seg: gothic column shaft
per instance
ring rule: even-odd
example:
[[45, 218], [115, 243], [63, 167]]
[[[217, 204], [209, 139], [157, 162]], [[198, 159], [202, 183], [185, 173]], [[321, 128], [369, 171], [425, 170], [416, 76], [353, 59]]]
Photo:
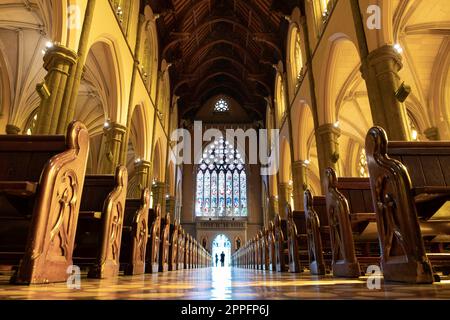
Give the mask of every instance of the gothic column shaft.
[[55, 134], [59, 116], [61, 112], [61, 105], [65, 90], [68, 77], [72, 67], [76, 63], [77, 56], [75, 52], [59, 44], [55, 44], [47, 50], [44, 56], [44, 67], [48, 72], [43, 83], [36, 87], [41, 98], [41, 102], [39, 107], [36, 131], [37, 134]]
[[301, 161], [295, 161], [292, 165], [293, 191], [294, 209], [298, 211], [304, 211], [304, 198], [303, 194], [307, 186], [306, 167], [304, 161], [300, 160]]
[[401, 55], [397, 53], [393, 47], [388, 44], [369, 53], [367, 57], [363, 59], [361, 69], [362, 75], [366, 82], [367, 89], [370, 103], [372, 116], [374, 124], [383, 127], [391, 140], [409, 140], [410, 136], [410, 132], [406, 109], [402, 102], [396, 97], [396, 93], [402, 83], [398, 73], [403, 68]]
[[316, 129], [316, 136], [319, 167], [322, 190], [324, 193], [325, 169], [329, 167], [333, 168], [338, 174], [339, 172], [338, 162], [339, 158], [339, 144], [338, 139], [340, 135], [340, 129], [335, 127], [333, 124], [324, 124]]
[[268, 211], [269, 217], [268, 215], [269, 222], [273, 220], [276, 214], [277, 212], [278, 214], [278, 200], [277, 196], [270, 196], [269, 199], [269, 204]]
[[137, 194], [133, 194], [133, 197], [138, 198], [139, 198], [141, 193], [143, 189], [150, 186], [150, 181], [151, 163], [148, 161], [144, 160], [140, 160], [136, 162], [135, 163], [135, 173], [139, 186], [139, 190], [137, 190]]
[[158, 203], [161, 207], [161, 213], [165, 215], [166, 211], [166, 206], [165, 202], [166, 198], [165, 199], [166, 188], [166, 184], [163, 182], [157, 181], [153, 183], [152, 188], [153, 200], [153, 204], [154, 208]]
[[101, 166], [101, 172], [105, 174], [110, 174], [114, 173], [115, 169], [119, 163], [120, 151], [121, 145], [126, 131], [126, 127], [114, 122], [108, 124], [108, 126], [104, 128], [104, 149], [102, 161]]
[[285, 220], [286, 218], [287, 220], [286, 211], [286, 204], [290, 204], [290, 196], [292, 188], [289, 184], [290, 183], [279, 183], [278, 188], [278, 204], [280, 217]]

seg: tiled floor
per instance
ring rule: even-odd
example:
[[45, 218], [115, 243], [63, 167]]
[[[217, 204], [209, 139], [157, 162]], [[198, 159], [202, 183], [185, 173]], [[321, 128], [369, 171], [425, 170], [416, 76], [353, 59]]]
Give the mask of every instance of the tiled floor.
[[448, 280], [429, 285], [415, 285], [385, 284], [381, 281], [381, 289], [368, 290], [366, 277], [356, 280], [334, 279], [329, 276], [319, 278], [305, 274], [293, 274], [230, 268], [208, 268], [196, 270], [186, 270], [155, 274], [148, 274], [140, 276], [121, 276], [112, 280], [92, 280], [82, 276], [80, 289], [69, 289], [65, 283], [31, 286], [16, 286], [8, 284], [8, 278], [5, 274], [0, 277], [0, 299], [190, 299], [194, 300], [219, 299], [450, 299], [450, 281]]

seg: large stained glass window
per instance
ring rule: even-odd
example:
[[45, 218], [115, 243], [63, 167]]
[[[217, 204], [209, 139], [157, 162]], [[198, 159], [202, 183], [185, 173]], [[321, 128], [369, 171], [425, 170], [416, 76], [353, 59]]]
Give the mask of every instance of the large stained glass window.
[[196, 193], [196, 216], [214, 217], [237, 216], [247, 216], [247, 177], [245, 171], [244, 160], [237, 149], [233, 148], [227, 141], [220, 139], [206, 147], [202, 156], [202, 162], [198, 165]]

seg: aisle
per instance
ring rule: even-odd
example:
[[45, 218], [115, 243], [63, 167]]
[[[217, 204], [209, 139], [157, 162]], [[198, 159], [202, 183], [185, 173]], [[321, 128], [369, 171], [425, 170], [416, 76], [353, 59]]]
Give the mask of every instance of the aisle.
[[423, 285], [419, 286], [392, 284], [386, 285], [381, 282], [381, 290], [368, 290], [366, 279], [355, 280], [335, 279], [328, 276], [320, 278], [314, 277], [307, 274], [292, 274], [219, 267], [195, 270], [184, 270], [164, 273], [127, 277], [122, 276], [113, 280], [94, 280], [81, 277], [81, 289], [68, 289], [65, 283], [27, 287], [28, 286], [12, 286], [8, 284], [6, 275], [0, 275], [0, 299], [194, 299], [327, 299], [450, 299], [450, 281], [445, 281], [431, 285]]

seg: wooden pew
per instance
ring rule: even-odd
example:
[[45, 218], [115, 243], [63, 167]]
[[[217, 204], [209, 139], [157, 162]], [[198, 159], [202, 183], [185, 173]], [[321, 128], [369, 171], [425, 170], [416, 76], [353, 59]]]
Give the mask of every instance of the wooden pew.
[[276, 254], [275, 240], [274, 229], [274, 225], [272, 221], [270, 221], [268, 227], [268, 234], [267, 239], [268, 237], [269, 265], [269, 270], [272, 271], [276, 271], [276, 259], [277, 261]]
[[159, 256], [159, 271], [161, 272], [165, 272], [169, 270], [169, 262], [170, 240], [170, 217], [169, 213], [166, 213], [165, 219], [161, 219], [161, 232], [160, 236], [161, 242]]
[[[309, 263], [309, 258], [307, 248], [306, 219], [304, 211], [292, 211], [290, 205], [286, 204], [287, 228], [288, 257], [289, 265], [289, 272], [295, 272], [293, 273], [303, 272], [304, 266]], [[316, 274], [315, 270], [312, 270], [311, 273]]]
[[263, 261], [262, 262], [263, 266], [263, 270], [270, 270], [270, 263], [269, 246], [269, 242], [268, 238], [269, 232], [267, 227], [265, 227], [262, 232], [263, 250], [262, 257]]
[[177, 220], [175, 220], [173, 224], [170, 225], [170, 241], [169, 262], [169, 270], [173, 271], [178, 269], [178, 239], [179, 225]]
[[376, 215], [381, 251], [381, 265], [385, 280], [413, 283], [433, 283], [433, 274], [430, 260], [436, 261], [435, 266], [441, 265], [448, 266], [449, 260], [449, 253], [427, 254], [419, 219], [427, 223], [429, 229], [441, 229], [437, 233], [444, 236], [449, 234], [448, 228], [450, 219], [448, 210], [435, 214], [436, 210], [450, 199], [450, 142], [388, 142], [386, 133], [381, 127], [373, 127], [368, 132], [365, 145], [371, 185], [373, 204]]
[[288, 271], [288, 255], [287, 242], [285, 237], [287, 225], [286, 224], [286, 220], [281, 220], [279, 214], [276, 214], [274, 218], [275, 251], [276, 263], [276, 271], [281, 272]]
[[308, 252], [310, 269], [312, 274], [322, 275], [327, 272], [328, 268], [332, 263], [332, 248], [330, 234], [330, 227], [328, 221], [328, 217], [326, 203], [326, 198], [323, 196], [313, 196], [310, 190], [305, 190], [304, 195], [305, 219], [307, 223], [306, 227]]
[[182, 229], [181, 225], [178, 226], [179, 230], [178, 235], [179, 233], [178, 240], [178, 265], [177, 269], [180, 270], [184, 269], [185, 257], [185, 244], [186, 234], [183, 228]]
[[89, 266], [88, 278], [110, 278], [118, 275], [120, 267], [120, 254], [122, 231], [124, 216], [128, 177], [127, 170], [124, 166], [117, 166], [115, 175], [87, 175], [85, 179], [76, 234], [73, 256], [74, 264], [81, 266]]
[[150, 204], [150, 192], [148, 188], [145, 188], [141, 194], [141, 199], [126, 199], [125, 208], [125, 215], [124, 219], [120, 260], [125, 275], [135, 275], [145, 273], [145, 259], [148, 235], [149, 231], [149, 224], [148, 220]]
[[370, 184], [368, 178], [361, 178], [341, 177], [338, 179], [333, 169], [327, 168], [325, 173], [326, 179], [326, 198], [332, 248], [333, 256], [332, 267], [334, 276], [351, 277], [359, 277], [361, 274], [361, 265], [363, 271], [370, 265], [379, 265], [379, 254], [375, 212], [373, 212], [373, 208]]
[[146, 256], [145, 254], [146, 262], [146, 273], [157, 273], [159, 270], [159, 262], [160, 246], [161, 238], [160, 240], [161, 228], [161, 218], [160, 205], [158, 204], [153, 211], [153, 209], [149, 209], [149, 217], [148, 221], [149, 225], [149, 231], [146, 249]]
[[190, 269], [190, 265], [191, 261], [190, 259], [191, 255], [191, 241], [190, 236], [186, 231], [185, 246], [185, 257], [184, 262], [185, 260], [185, 264], [184, 268], [186, 269]]
[[0, 135], [0, 264], [19, 266], [11, 280], [13, 283], [32, 284], [67, 281], [67, 268], [73, 264], [72, 256], [80, 205], [80, 199], [83, 187], [89, 148], [89, 137], [87, 129], [81, 122], [75, 121], [69, 125], [66, 136], [10, 135]]

